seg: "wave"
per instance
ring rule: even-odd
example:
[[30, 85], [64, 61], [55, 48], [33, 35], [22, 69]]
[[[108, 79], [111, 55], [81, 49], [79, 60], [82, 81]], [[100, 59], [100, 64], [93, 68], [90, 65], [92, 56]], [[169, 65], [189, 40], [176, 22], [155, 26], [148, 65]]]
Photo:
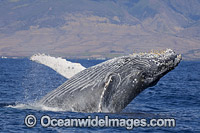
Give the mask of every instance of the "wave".
[[69, 61], [67, 61], [67, 60], [60, 57], [53, 57], [48, 55], [42, 54], [36, 54], [32, 56], [31, 55], [30, 60], [31, 60], [36, 62], [47, 66], [51, 68], [63, 76], [68, 79], [75, 75], [77, 73], [85, 69], [85, 67], [84, 67], [79, 63], [73, 63]]

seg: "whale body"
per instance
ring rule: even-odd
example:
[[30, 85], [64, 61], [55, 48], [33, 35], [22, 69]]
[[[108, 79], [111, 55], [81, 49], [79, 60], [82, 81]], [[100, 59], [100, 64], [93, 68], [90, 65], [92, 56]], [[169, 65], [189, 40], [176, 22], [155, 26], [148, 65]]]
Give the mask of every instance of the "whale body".
[[64, 83], [56, 89], [49, 93], [40, 100], [39, 103], [48, 107], [56, 107], [66, 111], [87, 112], [109, 112], [114, 113], [122, 111], [137, 95], [145, 89], [149, 87], [154, 86], [159, 80], [162, 77], [177, 66], [181, 60], [181, 55], [177, 55], [173, 50], [168, 49], [159, 53], [145, 53], [135, 54], [127, 56], [118, 57], [111, 59], [99, 64], [86, 69], [78, 73]]

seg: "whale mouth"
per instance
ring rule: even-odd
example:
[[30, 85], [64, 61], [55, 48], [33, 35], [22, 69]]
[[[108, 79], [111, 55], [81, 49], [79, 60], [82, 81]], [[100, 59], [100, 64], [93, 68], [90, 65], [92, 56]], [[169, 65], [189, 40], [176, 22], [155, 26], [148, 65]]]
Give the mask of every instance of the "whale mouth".
[[179, 64], [182, 59], [182, 55], [180, 54], [176, 56], [174, 64], [175, 64], [175, 67]]

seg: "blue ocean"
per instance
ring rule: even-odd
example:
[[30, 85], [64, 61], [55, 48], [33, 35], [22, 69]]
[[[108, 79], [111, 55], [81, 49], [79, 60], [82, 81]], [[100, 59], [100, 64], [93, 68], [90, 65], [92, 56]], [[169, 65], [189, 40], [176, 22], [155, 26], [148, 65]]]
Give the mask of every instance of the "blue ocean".
[[[60, 85], [67, 80], [50, 68], [32, 61], [27, 58], [22, 59], [0, 59], [0, 132], [14, 132], [18, 133], [23, 132], [96, 132], [167, 132], [183, 132], [187, 133], [194, 132], [200, 132], [200, 62], [194, 61], [182, 61], [177, 67], [162, 78], [155, 86], [148, 88], [141, 93], [120, 113], [115, 114], [101, 113], [85, 113], [41, 110], [36, 108], [17, 108], [16, 105], [23, 105], [24, 106], [34, 102], [40, 99], [49, 92], [55, 89]], [[89, 115], [103, 117], [107, 115], [111, 118], [144, 118], [148, 119], [155, 118], [174, 118], [176, 121], [176, 127], [136, 127], [128, 131], [125, 127], [57, 127], [49, 127], [45, 128], [41, 126], [39, 118], [45, 115], [47, 115], [53, 118], [85, 118]], [[103, 62], [103, 60], [88, 60], [74, 59], [69, 61], [81, 63], [84, 67], [89, 67], [97, 64]], [[30, 128], [26, 126], [24, 121], [26, 116], [30, 114], [34, 115], [37, 119], [37, 123], [34, 127]]]

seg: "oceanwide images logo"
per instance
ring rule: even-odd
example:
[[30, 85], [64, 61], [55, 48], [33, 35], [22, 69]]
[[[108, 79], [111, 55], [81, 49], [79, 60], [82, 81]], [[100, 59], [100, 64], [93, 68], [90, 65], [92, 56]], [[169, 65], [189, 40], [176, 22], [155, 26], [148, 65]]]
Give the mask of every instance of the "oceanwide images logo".
[[29, 127], [34, 127], [36, 125], [37, 121], [35, 116], [33, 115], [28, 115], [26, 116], [24, 121], [26, 126]]
[[[175, 127], [175, 119], [171, 118], [173, 119], [150, 119], [149, 121], [146, 119], [138, 119], [130, 118], [126, 119], [122, 118], [109, 118], [109, 116], [104, 116], [104, 118], [100, 118], [99, 116], [95, 116], [93, 119], [90, 115], [86, 118], [68, 118], [64, 119], [58, 118], [51, 118], [50, 116], [46, 115], [45, 115], [40, 118], [40, 122], [41, 126], [46, 128], [49, 127], [123, 127], [129, 130], [134, 128], [135, 127]], [[37, 120], [35, 116], [33, 115], [27, 115], [24, 121], [26, 126], [30, 128], [36, 126], [37, 122]]]

